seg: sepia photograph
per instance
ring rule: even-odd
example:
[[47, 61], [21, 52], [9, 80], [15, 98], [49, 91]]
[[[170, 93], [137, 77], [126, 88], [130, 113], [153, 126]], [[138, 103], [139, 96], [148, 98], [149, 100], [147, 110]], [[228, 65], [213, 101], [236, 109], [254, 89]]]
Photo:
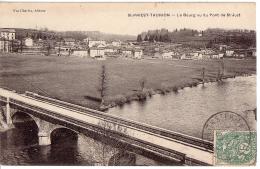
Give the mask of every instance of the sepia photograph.
[[257, 148], [256, 67], [256, 2], [133, 2], [91, 2], [0, 2], [0, 168], [6, 166], [256, 166]]

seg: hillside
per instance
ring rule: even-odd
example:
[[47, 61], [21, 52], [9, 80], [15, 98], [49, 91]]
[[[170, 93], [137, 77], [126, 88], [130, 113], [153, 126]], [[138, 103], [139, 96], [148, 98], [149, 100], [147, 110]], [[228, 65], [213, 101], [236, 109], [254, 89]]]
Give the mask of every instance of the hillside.
[[50, 39], [58, 39], [59, 37], [64, 38], [69, 38], [67, 37], [73, 38], [77, 40], [83, 40], [83, 39], [88, 37], [92, 39], [99, 40], [104, 40], [108, 41], [119, 40], [124, 41], [131, 40], [135, 40], [136, 38], [136, 36], [129, 35], [113, 34], [105, 33], [98, 31], [52, 31], [47, 29], [47, 28], [39, 30], [37, 29], [32, 29], [16, 28], [12, 28], [16, 30], [16, 39], [22, 39], [26, 37], [30, 37], [33, 39], [45, 39], [43, 40]]
[[166, 29], [154, 30], [149, 30], [145, 32], [140, 33], [137, 37], [137, 41], [142, 42], [140, 41], [161, 42], [171, 42], [187, 44], [198, 47], [203, 47], [205, 46], [210, 47], [214, 44], [226, 44], [232, 46], [240, 47], [244, 48], [251, 47], [255, 47], [256, 45], [256, 32], [251, 30], [240, 30], [236, 29], [230, 30], [216, 28], [208, 29], [201, 31], [190, 29], [183, 28], [183, 29], [176, 30], [170, 31]]

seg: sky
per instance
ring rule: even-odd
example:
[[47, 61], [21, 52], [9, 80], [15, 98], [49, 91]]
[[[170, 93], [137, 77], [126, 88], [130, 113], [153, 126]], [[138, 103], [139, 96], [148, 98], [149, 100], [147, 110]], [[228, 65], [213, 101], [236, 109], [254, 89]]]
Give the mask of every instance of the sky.
[[[0, 3], [0, 27], [25, 28], [41, 28], [46, 27], [51, 30], [62, 31], [99, 31], [107, 33], [121, 34], [136, 35], [144, 31], [155, 29], [165, 28], [171, 31], [176, 29], [185, 28], [190, 28], [200, 30], [204, 30], [208, 28], [246, 29], [255, 30], [256, 28], [256, 10], [255, 3]], [[228, 18], [227, 14], [232, 14]], [[150, 15], [158, 15], [155, 17]], [[160, 15], [164, 13], [164, 17]], [[144, 15], [141, 18], [140, 14]]]

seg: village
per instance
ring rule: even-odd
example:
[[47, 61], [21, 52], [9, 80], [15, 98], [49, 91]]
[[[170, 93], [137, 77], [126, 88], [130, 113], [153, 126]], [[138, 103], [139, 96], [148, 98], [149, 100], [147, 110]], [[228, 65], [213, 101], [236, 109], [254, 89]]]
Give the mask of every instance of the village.
[[[211, 47], [196, 47], [188, 46], [180, 42], [162, 42], [154, 40], [152, 42], [147, 40], [142, 41], [126, 40], [128, 41], [95, 39], [88, 37], [82, 40], [78, 40], [72, 37], [67, 37], [65, 38], [61, 37], [54, 39], [42, 38], [34, 38], [30, 37], [30, 33], [26, 33], [26, 37], [17, 39], [16, 30], [12, 28], [0, 28], [0, 53], [19, 53], [27, 55], [40, 55], [61, 56], [91, 58], [98, 60], [105, 60], [111, 58], [137, 59], [180, 60], [201, 60], [212, 59], [233, 58], [237, 59], [256, 58], [256, 48], [254, 47], [244, 48], [246, 49], [237, 48], [224, 44], [216, 44]], [[203, 34], [196, 34], [195, 36], [201, 37]]]

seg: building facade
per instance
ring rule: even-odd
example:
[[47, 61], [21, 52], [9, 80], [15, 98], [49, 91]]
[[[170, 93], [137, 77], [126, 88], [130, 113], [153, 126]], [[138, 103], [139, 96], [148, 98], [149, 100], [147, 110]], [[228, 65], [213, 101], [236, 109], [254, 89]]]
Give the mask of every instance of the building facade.
[[102, 48], [90, 48], [89, 52], [89, 56], [92, 58], [104, 58], [105, 56], [105, 50]]
[[5, 38], [7, 40], [14, 40], [15, 38], [15, 29], [3, 28], [1, 28], [0, 31], [0, 37]]
[[4, 38], [0, 38], [0, 52], [3, 53], [3, 52], [6, 53], [11, 51], [11, 48], [10, 41], [9, 41]]

